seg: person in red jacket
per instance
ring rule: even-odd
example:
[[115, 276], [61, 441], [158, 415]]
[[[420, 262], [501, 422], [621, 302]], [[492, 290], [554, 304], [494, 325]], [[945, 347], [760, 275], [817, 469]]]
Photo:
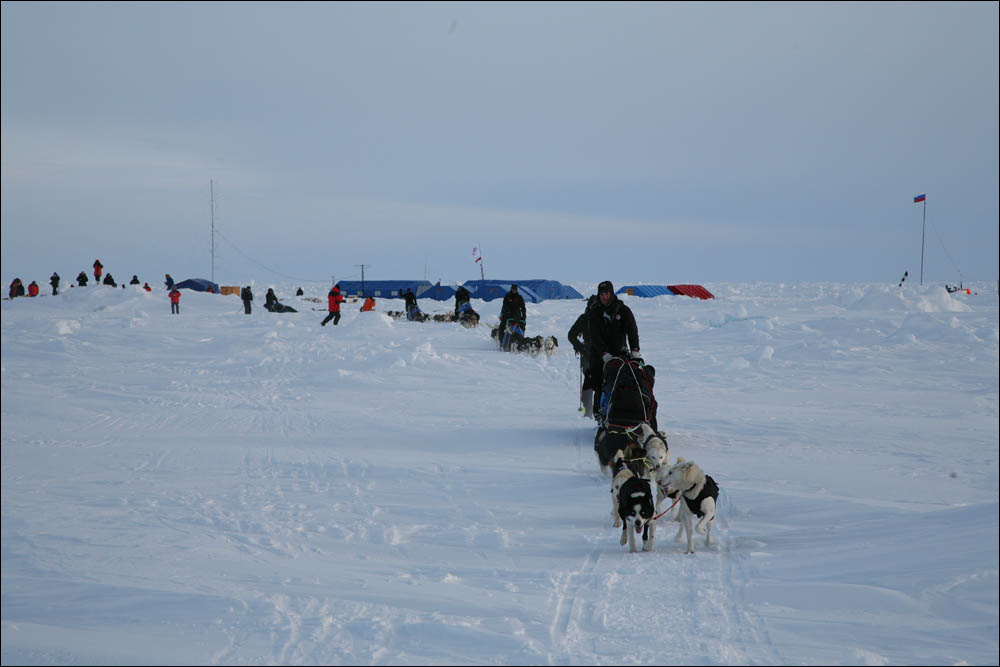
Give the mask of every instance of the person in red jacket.
[[39, 287], [36, 281], [32, 281], [29, 285], [28, 289], [28, 293], [30, 297], [34, 297], [38, 296], [39, 292]]
[[329, 313], [327, 317], [321, 322], [321, 326], [324, 326], [332, 319], [335, 326], [339, 323], [340, 317], [340, 304], [345, 300], [340, 292], [339, 284], [335, 284], [328, 294], [328, 307]]
[[99, 259], [96, 259], [93, 265], [94, 270], [95, 284], [101, 285], [101, 277], [103, 270], [103, 266]]
[[175, 286], [169, 294], [170, 299], [171, 303], [171, 314], [179, 314], [179, 302], [181, 294]]
[[144, 284], [143, 289], [148, 292], [152, 291], [151, 290], [151, 288], [148, 284], [148, 282], [147, 282], [145, 283]]
[[374, 298], [368, 295], [359, 311], [366, 312], [373, 311], [376, 303]]

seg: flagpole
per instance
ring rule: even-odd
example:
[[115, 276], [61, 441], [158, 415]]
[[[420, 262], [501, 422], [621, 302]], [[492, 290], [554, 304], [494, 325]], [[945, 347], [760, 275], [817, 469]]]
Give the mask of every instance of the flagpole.
[[481, 272], [481, 280], [485, 280], [484, 275], [484, 263], [482, 260], [482, 248], [480, 243], [479, 245], [479, 260]]
[[925, 231], [926, 231], [926, 196], [923, 201], [923, 215], [922, 238], [921, 265], [921, 277], [920, 284], [923, 285], [924, 261]]

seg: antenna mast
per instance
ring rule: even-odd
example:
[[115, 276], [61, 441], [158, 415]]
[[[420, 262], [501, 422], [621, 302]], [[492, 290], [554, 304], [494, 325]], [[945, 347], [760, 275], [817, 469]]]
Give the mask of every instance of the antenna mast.
[[211, 279], [213, 283], [215, 282], [214, 273], [214, 261], [215, 257], [214, 252], [214, 181], [210, 179], [211, 212]]
[[365, 285], [364, 270], [366, 266], [370, 266], [372, 265], [361, 264], [356, 266], [361, 266], [361, 280], [362, 284], [361, 289], [361, 296], [367, 296], [365, 292]]

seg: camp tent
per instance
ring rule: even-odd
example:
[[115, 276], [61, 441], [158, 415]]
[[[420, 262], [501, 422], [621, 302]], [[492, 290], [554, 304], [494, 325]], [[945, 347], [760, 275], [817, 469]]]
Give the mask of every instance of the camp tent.
[[422, 293], [432, 286], [431, 282], [424, 280], [365, 280], [362, 286], [362, 281], [344, 280], [338, 282], [342, 294], [346, 296], [359, 296], [363, 297], [370, 296], [378, 298], [402, 298], [400, 293], [404, 293], [410, 288], [419, 299]]
[[[480, 299], [484, 301], [491, 301], [495, 299], [503, 299], [510, 290], [511, 284], [517, 284], [519, 293], [526, 303], [538, 303], [544, 300], [531, 289], [521, 283], [491, 284], [480, 284], [474, 287], [466, 283], [465, 286], [469, 290], [472, 299]], [[483, 283], [483, 281], [469, 281], [472, 282]]]
[[496, 299], [502, 299], [509, 290], [503, 286], [499, 285], [487, 285], [471, 286], [466, 283], [466, 287], [470, 292], [470, 297], [474, 299], [479, 299], [487, 302]]
[[452, 299], [456, 293], [456, 289], [450, 286], [438, 284], [425, 288], [419, 293], [415, 292], [417, 298], [427, 298], [439, 301], [446, 301]]
[[619, 294], [626, 294], [643, 297], [652, 297], [664, 295], [671, 295], [675, 294], [666, 286], [660, 285], [629, 285], [620, 287], [616, 293]]
[[700, 285], [669, 285], [669, 289], [675, 294], [688, 296], [693, 298], [697, 298], [705, 300], [715, 298], [713, 294]]
[[[580, 293], [570, 286], [563, 285], [556, 280], [534, 279], [528, 280], [469, 280], [464, 285], [475, 298], [483, 298], [475, 296], [476, 292], [483, 286], [497, 286], [504, 289], [502, 296], [508, 291], [511, 284], [517, 284], [522, 295], [528, 302], [530, 293], [532, 303], [550, 299], [580, 299], [584, 298]], [[484, 290], [485, 293], [493, 294], [496, 290]]]
[[657, 285], [631, 285], [620, 287], [616, 294], [626, 294], [643, 297], [652, 297], [664, 295], [685, 295], [693, 298], [708, 299], [714, 299], [714, 295], [700, 285], [671, 285], [667, 286]]
[[189, 289], [202, 292], [210, 292], [216, 294], [220, 294], [221, 292], [219, 285], [206, 279], [196, 278], [192, 278], [176, 283], [175, 286], [178, 289]]

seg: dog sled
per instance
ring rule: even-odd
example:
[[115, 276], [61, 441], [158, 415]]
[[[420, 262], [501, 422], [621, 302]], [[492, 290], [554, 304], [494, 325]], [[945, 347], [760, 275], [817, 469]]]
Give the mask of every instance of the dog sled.
[[534, 355], [544, 352], [550, 357], [558, 346], [557, 339], [553, 336], [544, 337], [540, 336], [528, 337], [524, 335], [525, 324], [524, 320], [509, 318], [503, 327], [494, 327], [491, 331], [491, 337], [496, 340], [501, 350], [511, 352], [523, 352]]
[[615, 357], [604, 364], [604, 385], [601, 396], [598, 418], [599, 425], [595, 438], [594, 448], [597, 453], [601, 467], [606, 468], [610, 463], [616, 450], [627, 447], [631, 434], [643, 423], [649, 424], [654, 431], [658, 431], [656, 416], [657, 403], [653, 393], [653, 386], [655, 378], [655, 368], [638, 360], [631, 360]]
[[458, 314], [453, 313], [441, 313], [433, 315], [433, 321], [438, 322], [448, 323], [457, 322], [466, 328], [473, 328], [479, 325], [480, 315], [466, 302], [459, 307]]
[[418, 309], [411, 309], [411, 312], [395, 311], [386, 311], [386, 315], [394, 319], [406, 319], [407, 321], [424, 322], [432, 318], [430, 315], [422, 312]]
[[265, 305], [265, 309], [270, 312], [277, 313], [293, 313], [298, 312], [295, 308], [283, 304], [277, 301]]
[[600, 401], [600, 413], [602, 426], [607, 428], [630, 429], [644, 422], [648, 423], [656, 430], [656, 413], [657, 405], [653, 392], [653, 386], [655, 379], [655, 370], [653, 366], [644, 364], [641, 359], [629, 360], [618, 357], [614, 357], [604, 364], [604, 384]]

